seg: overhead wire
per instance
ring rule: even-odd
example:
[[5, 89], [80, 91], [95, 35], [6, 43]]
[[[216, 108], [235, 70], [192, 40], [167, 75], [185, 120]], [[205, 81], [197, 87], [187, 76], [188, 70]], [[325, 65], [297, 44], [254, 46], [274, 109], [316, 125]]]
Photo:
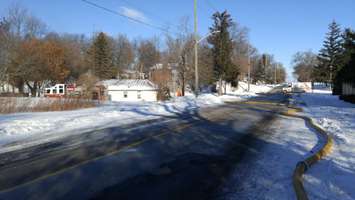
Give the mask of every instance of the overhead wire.
[[155, 25], [141, 20], [128, 16], [122, 13], [109, 8], [103, 6], [91, 1], [87, 0], [80, 0], [83, 2], [87, 4], [105, 11], [109, 13], [114, 14], [120, 16], [137, 23], [142, 24], [151, 28], [156, 29], [162, 31], [166, 33], [170, 33], [170, 31], [169, 30], [164, 28], [160, 26]]

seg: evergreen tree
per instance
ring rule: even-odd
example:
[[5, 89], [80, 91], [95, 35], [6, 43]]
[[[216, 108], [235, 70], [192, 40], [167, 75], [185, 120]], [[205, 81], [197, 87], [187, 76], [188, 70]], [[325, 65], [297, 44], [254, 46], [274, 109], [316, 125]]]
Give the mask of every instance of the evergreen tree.
[[[237, 84], [237, 80], [239, 73], [239, 68], [233, 64], [232, 60], [233, 46], [232, 40], [230, 34], [230, 29], [233, 24], [231, 17], [226, 11], [221, 13], [217, 12], [213, 15], [214, 25], [210, 28], [210, 32], [213, 33], [208, 39], [208, 42], [213, 45], [212, 52], [213, 56], [214, 74], [215, 79], [219, 81], [220, 86], [222, 85], [222, 79], [235, 85]], [[221, 86], [218, 94], [223, 94]]]
[[342, 64], [342, 59], [343, 49], [342, 45], [343, 41], [340, 25], [333, 21], [329, 26], [329, 31], [326, 36], [325, 40], [323, 44], [323, 47], [320, 51], [318, 56], [319, 64], [314, 68], [313, 75], [315, 81], [323, 82], [328, 83], [332, 83], [334, 78], [335, 73], [341, 68]]
[[344, 64], [341, 68], [337, 73], [335, 77], [334, 84], [334, 89], [337, 93], [335, 94], [341, 94], [342, 92], [342, 85], [345, 81], [347, 83], [351, 83], [355, 84], [355, 33], [354, 31], [350, 29], [346, 29], [345, 33], [344, 34], [344, 42], [343, 46], [344, 48], [343, 58]]
[[98, 35], [94, 40], [88, 52], [87, 59], [90, 69], [95, 76], [100, 78], [101, 80], [104, 79], [108, 79], [115, 78], [117, 75], [117, 68], [114, 67], [113, 62], [112, 44], [110, 42], [109, 38], [102, 32], [98, 34]]

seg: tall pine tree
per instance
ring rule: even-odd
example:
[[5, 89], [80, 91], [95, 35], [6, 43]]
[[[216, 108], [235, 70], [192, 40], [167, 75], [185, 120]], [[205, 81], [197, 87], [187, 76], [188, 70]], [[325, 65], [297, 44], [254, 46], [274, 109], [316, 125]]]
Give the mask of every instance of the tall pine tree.
[[340, 70], [337, 73], [335, 77], [334, 84], [334, 89], [333, 93], [338, 95], [342, 94], [342, 84], [345, 83], [350, 83], [355, 84], [355, 33], [354, 31], [350, 29], [346, 29], [344, 35], [344, 39], [343, 48], [344, 46], [343, 61], [344, 63]]
[[233, 64], [232, 59], [233, 45], [232, 40], [230, 34], [230, 29], [233, 24], [231, 16], [225, 11], [221, 13], [217, 11], [213, 16], [214, 23], [209, 32], [214, 33], [208, 38], [208, 42], [213, 46], [212, 50], [214, 66], [214, 73], [215, 79], [219, 81], [220, 88], [219, 92], [220, 96], [223, 93], [221, 85], [222, 85], [222, 79], [235, 85], [237, 84], [237, 80], [239, 73], [239, 68]]
[[114, 67], [113, 61], [113, 57], [112, 46], [110, 42], [108, 37], [102, 32], [98, 34], [98, 35], [94, 40], [88, 52], [87, 59], [90, 69], [94, 75], [101, 79], [101, 80], [115, 78], [117, 75], [117, 68]]
[[320, 51], [318, 56], [319, 64], [314, 68], [313, 75], [315, 81], [328, 83], [332, 84], [336, 73], [342, 66], [342, 59], [343, 49], [342, 45], [343, 41], [340, 25], [333, 21], [329, 26], [329, 31], [326, 36], [325, 40], [323, 44], [323, 48]]

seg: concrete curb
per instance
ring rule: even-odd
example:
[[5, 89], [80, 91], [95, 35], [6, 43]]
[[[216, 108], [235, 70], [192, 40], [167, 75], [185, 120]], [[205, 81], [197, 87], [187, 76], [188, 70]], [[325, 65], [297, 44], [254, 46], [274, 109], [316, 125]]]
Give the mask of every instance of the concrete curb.
[[314, 164], [330, 153], [333, 144], [333, 140], [327, 133], [323, 128], [316, 124], [312, 118], [305, 116], [301, 116], [294, 113], [299, 112], [303, 110], [299, 108], [291, 108], [291, 109], [286, 112], [287, 113], [282, 113], [282, 114], [287, 116], [300, 118], [313, 127], [326, 141], [326, 143], [314, 154], [299, 162], [296, 167], [293, 174], [293, 186], [298, 200], [308, 200], [308, 198], [307, 194], [303, 185], [303, 174]]

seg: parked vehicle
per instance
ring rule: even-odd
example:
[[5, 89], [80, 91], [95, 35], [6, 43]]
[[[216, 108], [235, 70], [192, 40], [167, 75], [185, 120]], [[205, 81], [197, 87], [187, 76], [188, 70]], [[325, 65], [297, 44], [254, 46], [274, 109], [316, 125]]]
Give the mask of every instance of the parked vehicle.
[[282, 89], [283, 92], [286, 93], [291, 93], [292, 91], [292, 84], [288, 83], [290, 84], [285, 85]]

